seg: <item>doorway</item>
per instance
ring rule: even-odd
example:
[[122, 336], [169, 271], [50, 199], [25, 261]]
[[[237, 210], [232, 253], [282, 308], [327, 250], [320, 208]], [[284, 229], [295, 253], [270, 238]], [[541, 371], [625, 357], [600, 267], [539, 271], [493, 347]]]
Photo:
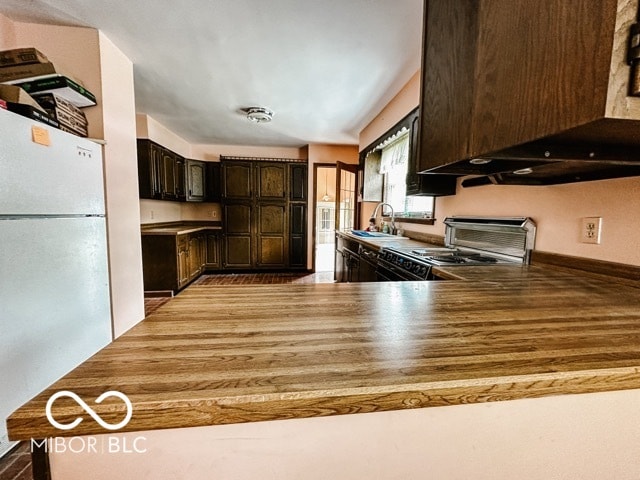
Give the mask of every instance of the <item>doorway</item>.
[[335, 242], [336, 195], [336, 169], [335, 165], [324, 165], [320, 164], [315, 166], [315, 213], [315, 223], [314, 227], [315, 233], [314, 272], [333, 272], [334, 268]]

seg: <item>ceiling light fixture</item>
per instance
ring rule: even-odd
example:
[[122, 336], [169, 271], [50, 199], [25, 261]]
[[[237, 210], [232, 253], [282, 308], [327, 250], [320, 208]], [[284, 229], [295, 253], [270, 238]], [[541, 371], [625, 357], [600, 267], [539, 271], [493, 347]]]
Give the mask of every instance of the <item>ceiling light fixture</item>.
[[250, 107], [241, 110], [246, 114], [247, 119], [255, 123], [267, 123], [271, 121], [273, 116], [273, 111], [263, 107]]

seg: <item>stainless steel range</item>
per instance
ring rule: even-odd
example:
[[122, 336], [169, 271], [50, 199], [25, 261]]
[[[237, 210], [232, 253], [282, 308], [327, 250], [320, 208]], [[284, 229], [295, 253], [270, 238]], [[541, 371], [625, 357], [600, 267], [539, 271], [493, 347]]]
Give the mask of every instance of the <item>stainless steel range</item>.
[[460, 216], [445, 218], [445, 247], [433, 248], [382, 248], [379, 253], [377, 274], [378, 280], [427, 280], [431, 278], [431, 267], [436, 266], [456, 266], [518, 264], [528, 264], [534, 246], [536, 227], [531, 219], [524, 217], [493, 218]]

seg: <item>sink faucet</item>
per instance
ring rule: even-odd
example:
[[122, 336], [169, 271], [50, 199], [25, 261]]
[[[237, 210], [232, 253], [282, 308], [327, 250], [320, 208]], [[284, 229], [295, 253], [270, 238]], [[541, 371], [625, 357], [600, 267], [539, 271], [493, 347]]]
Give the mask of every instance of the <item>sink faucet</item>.
[[375, 223], [377, 216], [379, 208], [384, 206], [388, 206], [391, 210], [391, 234], [395, 236], [396, 230], [394, 218], [394, 211], [392, 205], [391, 205], [387, 203], [381, 202], [375, 208], [370, 218], [370, 223]]

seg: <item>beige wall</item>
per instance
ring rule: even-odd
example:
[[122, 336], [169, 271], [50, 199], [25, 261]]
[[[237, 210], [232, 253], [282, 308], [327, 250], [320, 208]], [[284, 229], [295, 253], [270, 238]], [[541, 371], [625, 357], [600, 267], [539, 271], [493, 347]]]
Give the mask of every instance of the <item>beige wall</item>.
[[88, 471], [95, 480], [111, 479], [132, 480], [152, 478], [158, 480], [181, 478], [251, 480], [259, 478], [263, 480], [352, 480], [356, 479], [401, 480], [445, 479], [510, 480], [516, 479], [537, 480], [564, 479], [597, 480], [607, 479], [637, 480], [640, 469], [640, 428], [640, 389], [590, 394], [553, 396], [539, 399], [529, 399], [302, 419], [261, 422], [194, 428], [160, 430], [123, 434], [131, 451], [135, 437], [145, 437], [137, 443], [144, 453], [50, 454], [52, 479], [78, 480], [87, 478]]
[[89, 136], [108, 141], [104, 149], [105, 179], [105, 190], [107, 215], [110, 280], [112, 295], [112, 322], [115, 335], [119, 335], [144, 318], [144, 308], [139, 227], [136, 151], [135, 146], [135, 116], [132, 63], [106, 38], [95, 29], [22, 23], [0, 16], [2, 48], [35, 47], [44, 53], [60, 71], [78, 80], [96, 96], [98, 105], [83, 109], [89, 122]]
[[392, 99], [374, 119], [362, 130], [359, 136], [359, 150], [361, 151], [377, 139], [419, 105], [420, 101], [420, 70], [418, 70], [405, 85]]
[[151, 117], [145, 114], [136, 114], [136, 132], [137, 138], [145, 138], [150, 139], [176, 153], [186, 158], [192, 158], [191, 153], [191, 145], [185, 140], [171, 131], [163, 125]]
[[13, 47], [16, 43], [16, 37], [14, 25], [14, 22], [4, 15], [0, 14], [0, 49], [8, 49]]
[[275, 147], [243, 146], [235, 145], [216, 145], [196, 144], [192, 146], [192, 158], [207, 161], [219, 161], [221, 156], [238, 156], [255, 157], [278, 158], [307, 159], [307, 148]]

